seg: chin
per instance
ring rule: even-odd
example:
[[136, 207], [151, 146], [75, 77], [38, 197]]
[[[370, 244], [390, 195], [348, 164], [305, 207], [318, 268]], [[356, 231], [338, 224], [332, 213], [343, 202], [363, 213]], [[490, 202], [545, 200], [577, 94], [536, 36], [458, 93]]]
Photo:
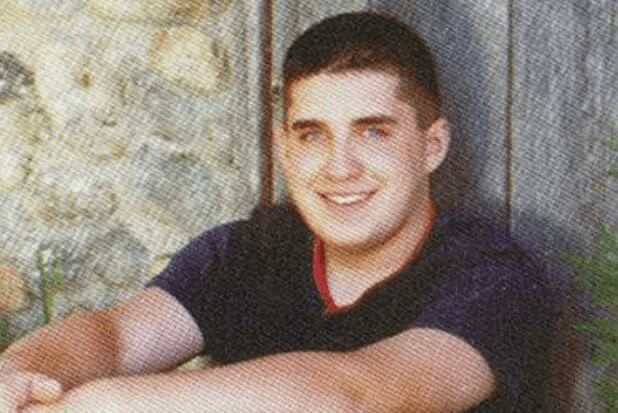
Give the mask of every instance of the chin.
[[367, 250], [381, 243], [378, 237], [376, 237], [372, 234], [356, 232], [352, 234], [348, 234], [340, 232], [335, 234], [331, 232], [333, 228], [329, 228], [329, 232], [315, 232], [317, 236], [321, 238], [326, 244], [349, 250]]

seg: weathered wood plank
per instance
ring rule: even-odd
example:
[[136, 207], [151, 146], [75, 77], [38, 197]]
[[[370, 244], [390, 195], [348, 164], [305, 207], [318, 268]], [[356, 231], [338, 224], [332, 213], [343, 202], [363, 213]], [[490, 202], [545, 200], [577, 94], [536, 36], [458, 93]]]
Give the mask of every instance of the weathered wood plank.
[[580, 145], [582, 141], [575, 136], [568, 119], [576, 118], [578, 83], [575, 49], [579, 41], [574, 32], [575, 24], [571, 4], [567, 2], [517, 1], [514, 11], [514, 46], [513, 125], [513, 185], [512, 189], [513, 231], [535, 251], [563, 251], [567, 246], [567, 239], [562, 232], [572, 230], [578, 223], [574, 214], [582, 195], [574, 189], [573, 166], [581, 165], [585, 155]]
[[[566, 265], [561, 254], [566, 250], [589, 251], [594, 237], [593, 223], [600, 219], [613, 223], [617, 222], [616, 184], [610, 181], [607, 174], [611, 159], [616, 157], [601, 142], [618, 134], [617, 54], [616, 3], [605, 1], [559, 1], [518, 0], [513, 3], [514, 47], [513, 127], [512, 200], [512, 232], [518, 240], [542, 258], [554, 276], [555, 286], [563, 296], [568, 293], [573, 271]], [[570, 411], [585, 412], [599, 411], [592, 398], [592, 371], [584, 362], [579, 368], [574, 404]], [[578, 367], [578, 360], [562, 356], [563, 362]], [[564, 404], [554, 411], [569, 411]]]
[[514, 178], [512, 191], [513, 205], [513, 231], [533, 249], [550, 256], [568, 249], [582, 251], [590, 247], [593, 233], [592, 225], [601, 218], [615, 223], [618, 217], [613, 206], [616, 192], [608, 175], [609, 165], [615, 156], [602, 142], [618, 134], [618, 111], [616, 43], [618, 39], [615, 18], [617, 5], [613, 2], [599, 2], [577, 1], [561, 2], [517, 0], [515, 10], [515, 81], [513, 93], [513, 112], [514, 160], [512, 168]]

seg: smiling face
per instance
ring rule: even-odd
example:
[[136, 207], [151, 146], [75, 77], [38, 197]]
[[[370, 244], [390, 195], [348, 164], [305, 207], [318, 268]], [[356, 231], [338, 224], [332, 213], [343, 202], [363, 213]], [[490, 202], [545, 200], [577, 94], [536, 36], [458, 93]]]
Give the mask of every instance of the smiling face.
[[429, 202], [429, 176], [445, 156], [448, 144], [448, 126], [442, 118], [425, 131], [418, 129], [415, 110], [399, 98], [399, 77], [384, 72], [362, 71], [343, 73], [323, 73], [296, 81], [290, 87], [285, 132], [281, 138], [279, 151], [293, 201], [312, 231], [328, 245], [346, 249], [368, 249], [398, 238], [404, 239], [418, 229], [419, 219]]

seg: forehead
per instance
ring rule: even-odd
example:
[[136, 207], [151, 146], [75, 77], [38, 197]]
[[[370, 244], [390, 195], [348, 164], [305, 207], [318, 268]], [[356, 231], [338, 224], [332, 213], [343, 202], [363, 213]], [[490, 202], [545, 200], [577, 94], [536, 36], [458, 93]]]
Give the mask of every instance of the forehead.
[[300, 119], [356, 119], [378, 114], [387, 115], [394, 115], [404, 106], [411, 110], [413, 109], [400, 98], [400, 79], [397, 75], [381, 72], [364, 71], [360, 72], [332, 73], [323, 73], [298, 80], [292, 83], [288, 92], [288, 105], [287, 109], [288, 121], [293, 122]]

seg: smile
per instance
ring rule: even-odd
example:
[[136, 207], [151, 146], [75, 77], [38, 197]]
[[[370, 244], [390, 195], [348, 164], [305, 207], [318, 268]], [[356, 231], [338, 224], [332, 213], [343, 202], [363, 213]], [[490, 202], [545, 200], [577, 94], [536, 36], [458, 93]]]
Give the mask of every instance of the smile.
[[370, 198], [375, 192], [362, 192], [364, 193], [344, 194], [321, 194], [322, 197], [329, 201], [338, 205], [346, 206], [362, 202]]

